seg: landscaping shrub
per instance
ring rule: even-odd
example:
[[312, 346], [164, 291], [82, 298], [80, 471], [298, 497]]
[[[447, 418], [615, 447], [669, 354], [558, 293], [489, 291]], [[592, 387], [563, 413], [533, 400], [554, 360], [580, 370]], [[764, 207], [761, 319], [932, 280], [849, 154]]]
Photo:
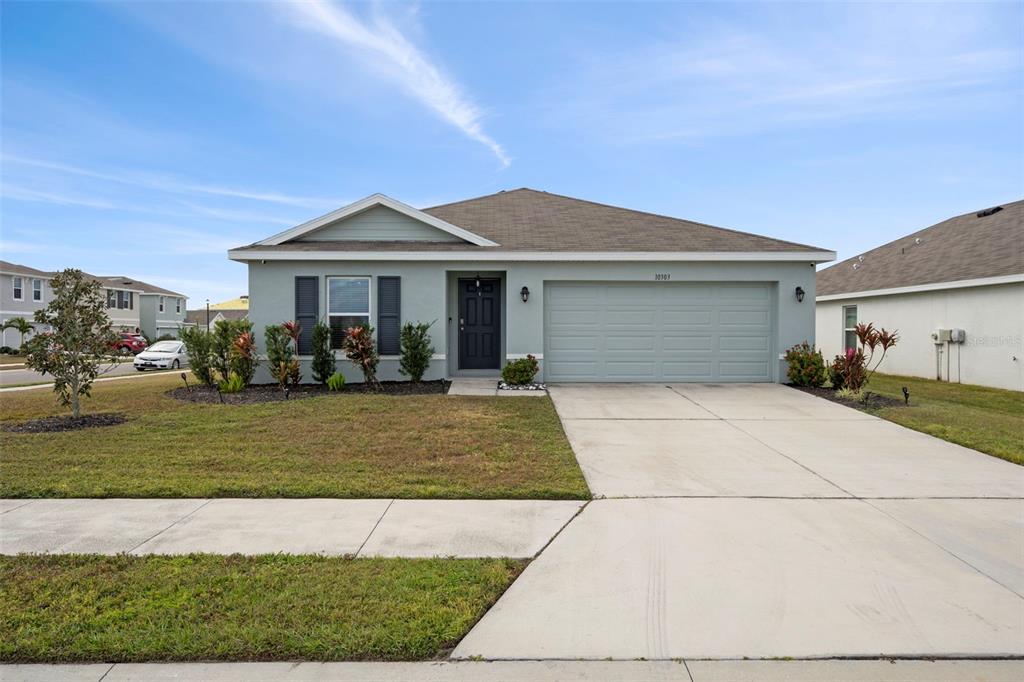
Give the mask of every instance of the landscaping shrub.
[[178, 340], [174, 335], [170, 334], [164, 334], [157, 337], [154, 341], [154, 343], [162, 341], [173, 341]]
[[232, 346], [230, 356], [230, 373], [228, 378], [237, 377], [242, 381], [243, 388], [251, 383], [259, 363], [254, 335], [247, 329], [236, 337]]
[[373, 336], [373, 328], [369, 325], [363, 325], [347, 329], [346, 334], [342, 342], [342, 349], [348, 359], [362, 371], [366, 383], [375, 386], [379, 385], [376, 375], [376, 371], [379, 361], [379, 356]]
[[864, 355], [861, 349], [848, 349], [845, 353], [836, 356], [829, 368], [829, 378], [834, 389], [838, 390], [847, 389], [851, 391], [859, 391], [863, 386], [867, 378]]
[[339, 391], [344, 388], [346, 381], [345, 376], [339, 372], [335, 372], [326, 381], [327, 386], [330, 391]]
[[213, 334], [204, 328], [198, 327], [186, 327], [181, 330], [181, 339], [184, 343], [189, 362], [189, 366], [194, 376], [204, 385], [212, 387], [216, 385], [213, 368], [211, 364], [213, 341]]
[[0, 354], [14, 354], [14, 351], [15, 352], [13, 348], [5, 345], [6, 346], [0, 346]]
[[416, 323], [408, 322], [401, 327], [400, 338], [400, 365], [399, 370], [402, 375], [409, 376], [412, 382], [419, 382], [429, 366], [434, 351], [428, 331], [433, 323]]
[[[865, 367], [869, 370], [865, 379], [865, 384], [878, 368], [884, 359], [885, 355], [890, 348], [895, 346], [899, 340], [898, 331], [889, 331], [883, 328], [875, 330], [872, 323], [860, 323], [855, 328], [855, 332], [861, 344], [862, 349], [867, 348], [870, 353], [865, 362]], [[881, 348], [881, 355], [872, 369], [871, 365], [877, 348]]]
[[283, 325], [268, 325], [265, 330], [265, 341], [267, 352], [269, 371], [282, 389], [286, 388], [289, 384], [298, 385], [301, 380], [299, 360], [295, 356], [292, 338]]
[[[247, 332], [251, 332], [252, 324], [247, 318], [239, 320], [220, 320], [215, 323], [212, 335], [211, 357], [211, 364], [213, 368], [219, 375], [220, 380], [226, 380], [232, 372], [235, 353], [234, 346], [240, 335]], [[253, 373], [256, 367], [252, 367]]]
[[827, 374], [825, 362], [821, 353], [806, 342], [794, 346], [786, 351], [785, 358], [788, 364], [787, 376], [791, 383], [798, 386], [821, 387], [827, 379]]
[[312, 335], [313, 357], [311, 370], [314, 381], [323, 384], [328, 383], [336, 371], [336, 358], [330, 347], [330, 327], [321, 321], [313, 327]]
[[524, 385], [532, 383], [539, 370], [539, 364], [533, 355], [527, 355], [526, 358], [517, 359], [508, 362], [502, 370], [502, 378], [507, 384], [514, 385]]
[[237, 393], [242, 391], [246, 386], [248, 382], [243, 377], [236, 373], [231, 373], [227, 379], [223, 380], [219, 383], [219, 390], [223, 393]]

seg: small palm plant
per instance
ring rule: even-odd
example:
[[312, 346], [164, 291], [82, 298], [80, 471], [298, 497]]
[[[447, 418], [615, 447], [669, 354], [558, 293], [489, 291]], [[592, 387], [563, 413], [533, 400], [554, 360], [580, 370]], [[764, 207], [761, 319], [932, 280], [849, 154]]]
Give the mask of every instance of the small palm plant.
[[20, 333], [20, 341], [19, 348], [24, 346], [25, 339], [25, 335], [35, 330], [34, 327], [29, 321], [22, 317], [16, 317], [9, 320], [0, 327], [0, 330], [13, 329]]

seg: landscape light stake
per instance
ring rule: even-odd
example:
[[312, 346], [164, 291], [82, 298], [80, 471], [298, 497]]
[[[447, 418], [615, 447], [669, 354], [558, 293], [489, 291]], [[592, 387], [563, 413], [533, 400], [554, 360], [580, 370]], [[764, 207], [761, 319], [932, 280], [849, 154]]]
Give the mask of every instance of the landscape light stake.
[[180, 375], [181, 379], [184, 381], [186, 388], [190, 393], [192, 390], [188, 383], [187, 379], [187, 375], [184, 371]]
[[283, 391], [284, 392], [285, 400], [289, 400], [290, 394], [290, 389], [286, 386]]
[[904, 396], [905, 401], [905, 405], [909, 406], [910, 391], [909, 391], [908, 387], [904, 386], [902, 388], [902, 392]]

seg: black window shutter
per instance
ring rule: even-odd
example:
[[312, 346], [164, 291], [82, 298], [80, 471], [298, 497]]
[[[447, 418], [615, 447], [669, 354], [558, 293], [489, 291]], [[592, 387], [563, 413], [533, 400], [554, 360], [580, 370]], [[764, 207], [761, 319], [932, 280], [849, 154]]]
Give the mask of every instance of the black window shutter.
[[318, 320], [318, 294], [319, 286], [317, 276], [296, 276], [295, 281], [295, 319], [301, 327], [301, 331], [298, 341], [298, 348], [301, 355], [312, 355], [312, 338], [313, 328]]
[[401, 277], [377, 277], [378, 291], [378, 309], [377, 332], [378, 352], [383, 355], [397, 355], [400, 351], [400, 313]]

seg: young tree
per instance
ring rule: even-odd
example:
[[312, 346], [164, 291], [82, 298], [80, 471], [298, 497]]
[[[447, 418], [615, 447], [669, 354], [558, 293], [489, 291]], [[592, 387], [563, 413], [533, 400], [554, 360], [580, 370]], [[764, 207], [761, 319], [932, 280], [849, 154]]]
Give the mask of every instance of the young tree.
[[33, 331], [35, 327], [23, 317], [16, 317], [7, 321], [2, 327], [2, 329], [14, 329], [20, 333], [21, 341], [19, 348], [23, 347], [25, 343], [25, 335]]
[[433, 323], [416, 323], [408, 322], [402, 326], [400, 333], [400, 365], [399, 370], [401, 374], [409, 376], [412, 382], [420, 382], [430, 363], [431, 358], [435, 350], [431, 343], [431, 339], [428, 332]]
[[106, 302], [101, 285], [78, 269], [67, 269], [57, 274], [52, 281], [53, 298], [46, 308], [35, 312], [34, 319], [38, 326], [49, 327], [51, 331], [36, 334], [27, 343], [26, 365], [32, 369], [54, 376], [54, 391], [62, 405], [70, 406], [74, 418], [80, 418], [80, 397], [89, 395], [92, 384], [98, 375], [115, 365], [104, 362], [103, 356], [109, 354], [116, 337], [106, 312]]

